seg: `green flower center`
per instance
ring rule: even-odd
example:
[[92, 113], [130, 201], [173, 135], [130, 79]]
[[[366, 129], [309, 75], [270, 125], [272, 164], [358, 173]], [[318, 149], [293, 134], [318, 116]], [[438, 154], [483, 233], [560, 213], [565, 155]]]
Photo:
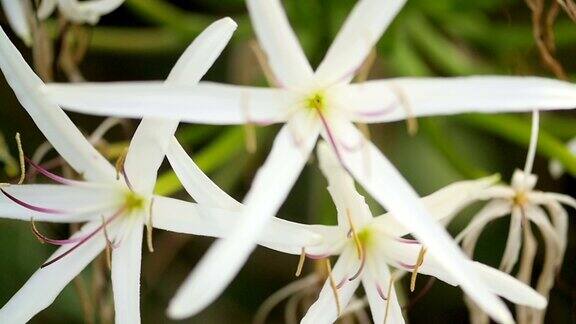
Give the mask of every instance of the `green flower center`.
[[140, 195], [137, 194], [132, 191], [128, 191], [125, 195], [125, 202], [124, 202], [126, 210], [126, 213], [129, 214], [133, 212], [143, 210], [145, 207], [146, 199]]
[[324, 93], [320, 92], [316, 92], [309, 97], [305, 100], [305, 104], [306, 108], [320, 112], [321, 112], [325, 109], [326, 103], [326, 99]]

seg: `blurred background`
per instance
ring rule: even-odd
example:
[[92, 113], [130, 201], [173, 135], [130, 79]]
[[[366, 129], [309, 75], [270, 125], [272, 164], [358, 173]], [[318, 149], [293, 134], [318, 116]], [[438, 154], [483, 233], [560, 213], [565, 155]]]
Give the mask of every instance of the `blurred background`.
[[[402, 76], [449, 76], [479, 74], [536, 75], [573, 79], [576, 71], [576, 25], [554, 1], [490, 0], [410, 0], [375, 48], [376, 57], [368, 75], [369, 79]], [[263, 86], [267, 84], [254, 52], [254, 36], [243, 0], [128, 0], [119, 9], [103, 17], [97, 26], [66, 26], [56, 17], [46, 22], [46, 33], [52, 37], [55, 57], [62, 54], [67, 31], [82, 41], [77, 61], [78, 71], [71, 71], [56, 60], [48, 65], [54, 68], [43, 77], [59, 81], [68, 81], [80, 76], [91, 81], [147, 80], [165, 78], [180, 54], [199, 32], [219, 17], [232, 16], [239, 24], [238, 31], [220, 59], [208, 73], [204, 80]], [[421, 195], [428, 194], [454, 181], [498, 173], [506, 183], [515, 168], [523, 168], [530, 128], [530, 115], [469, 115], [418, 119], [418, 131], [410, 135], [405, 122], [370, 126], [372, 138]], [[256, 170], [268, 152], [277, 127], [272, 126], [256, 129], [257, 146], [255, 152], [245, 137], [252, 132], [241, 127], [181, 125], [177, 136], [203, 170], [236, 199], [242, 199]], [[199, 315], [182, 323], [250, 323], [266, 298], [293, 280], [298, 258], [258, 248], [243, 270], [221, 298]], [[165, 308], [177, 288], [210, 244], [212, 239], [154, 231], [155, 253], [144, 251], [142, 267], [142, 323], [166, 323]], [[113, 315], [109, 277], [104, 260], [100, 258], [84, 271], [80, 277], [67, 287], [52, 306], [34, 318], [33, 323], [110, 323]], [[569, 153], [563, 144], [576, 135], [576, 116], [572, 113], [547, 113], [543, 114], [535, 173], [539, 176], [538, 189], [575, 195], [576, 158]], [[26, 222], [0, 220], [0, 306], [6, 302], [53, 251], [53, 247], [40, 244]], [[284, 4], [291, 22], [313, 65], [318, 65], [355, 0], [284, 0]], [[17, 154], [14, 134], [20, 131], [25, 153], [30, 157], [46, 141], [16, 100], [5, 80], [0, 78], [0, 182], [8, 182], [18, 177]], [[408, 293], [406, 281], [401, 284], [409, 323], [468, 322], [467, 313], [460, 290], [438, 282], [424, 294], [418, 294], [428, 283], [428, 278], [420, 275], [415, 293]], [[279, 213], [279, 217], [300, 222], [335, 224], [335, 210], [325, 189], [326, 182], [312, 159]], [[576, 270], [573, 265], [576, 249], [574, 235], [570, 235], [564, 265], [553, 288], [546, 321], [550, 323], [576, 322]], [[508, 218], [504, 218], [488, 227], [481, 239], [475, 257], [497, 267], [507, 235]], [[303, 292], [274, 308], [266, 323], [291, 322], [315, 296], [320, 286], [312, 284]], [[121, 154], [138, 121], [126, 120], [109, 132], [99, 147], [112, 162]], [[178, 181], [165, 164], [156, 190], [160, 193], [188, 199]], [[80, 128], [89, 135], [104, 119], [70, 114]], [[52, 237], [65, 237], [73, 230], [67, 226], [42, 224], [40, 230]], [[554, 180], [548, 171], [548, 160], [559, 158], [568, 171], [563, 177]], [[30, 63], [33, 59], [32, 51], [10, 32], [3, 17], [2, 25]], [[449, 225], [454, 234], [463, 227], [474, 210], [473, 206]], [[43, 161], [58, 163], [57, 156], [51, 151]], [[306, 261], [305, 273], [316, 271], [313, 261]], [[542, 262], [541, 248], [535, 262], [536, 275]], [[544, 62], [541, 57], [547, 53], [557, 58]], [[570, 221], [570, 233], [576, 233], [576, 222]], [[383, 210], [372, 202], [374, 214]], [[58, 172], [69, 172], [64, 165]], [[342, 322], [354, 321], [351, 316]]]

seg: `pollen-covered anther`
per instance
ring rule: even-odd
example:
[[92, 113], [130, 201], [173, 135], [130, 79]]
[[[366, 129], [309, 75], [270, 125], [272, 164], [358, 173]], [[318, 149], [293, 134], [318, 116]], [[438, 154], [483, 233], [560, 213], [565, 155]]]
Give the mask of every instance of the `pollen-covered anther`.
[[331, 264], [329, 259], [326, 259], [325, 265], [326, 267], [326, 272], [327, 272], [330, 285], [331, 289], [332, 289], [335, 300], [337, 311], [338, 317], [341, 313], [341, 306], [339, 298], [338, 289], [338, 285], [336, 284], [334, 279], [332, 275], [332, 269]]
[[419, 252], [417, 261], [412, 272], [410, 283], [410, 291], [413, 292], [415, 288], [416, 281], [419, 268], [422, 266], [426, 252], [427, 251], [425, 247], [421, 247], [420, 252]]
[[301, 254], [300, 254], [298, 263], [297, 268], [295, 274], [296, 277], [299, 277], [301, 274], [304, 264], [306, 257], [306, 252], [304, 247], [302, 247], [301, 250]]
[[154, 252], [153, 241], [153, 213], [154, 199], [152, 198], [150, 202], [149, 211], [149, 216], [146, 223], [147, 243], [148, 248], [149, 252]]

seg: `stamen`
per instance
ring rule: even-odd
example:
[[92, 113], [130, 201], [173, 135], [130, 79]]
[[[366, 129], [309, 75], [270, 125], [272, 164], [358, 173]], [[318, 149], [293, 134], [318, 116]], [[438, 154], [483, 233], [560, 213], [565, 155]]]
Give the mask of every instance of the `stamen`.
[[22, 184], [24, 182], [26, 175], [26, 171], [24, 159], [24, 152], [22, 146], [21, 140], [20, 133], [16, 133], [15, 138], [17, 144], [19, 161], [20, 167], [20, 177], [18, 183], [18, 184]]
[[106, 257], [106, 262], [108, 270], [111, 270], [112, 260], [111, 251], [113, 247], [113, 244], [109, 238], [107, 231], [106, 224], [104, 216], [101, 217], [102, 221], [103, 231], [106, 243], [105, 253]]
[[153, 212], [154, 198], [152, 198], [150, 202], [149, 213], [149, 215], [148, 220], [146, 224], [147, 236], [147, 244], [149, 252], [154, 252], [153, 241]]
[[418, 257], [417, 261], [414, 268], [411, 276], [410, 287], [410, 291], [413, 292], [415, 288], [416, 281], [419, 268], [422, 266], [426, 252], [427, 251], [425, 247], [421, 247]]
[[407, 127], [409, 135], [413, 136], [417, 134], [418, 130], [418, 124], [417, 120], [414, 115], [412, 108], [407, 97], [401, 88], [395, 84], [390, 84], [391, 89], [394, 93], [400, 102], [402, 107], [406, 113], [406, 117]]
[[362, 256], [360, 260], [360, 266], [356, 273], [350, 278], [347, 280], [352, 281], [359, 277], [362, 272], [365, 265], [366, 258], [364, 256], [364, 252], [362, 252]]
[[347, 171], [347, 168], [344, 163], [343, 160], [340, 150], [335, 139], [334, 135], [331, 130], [325, 117], [321, 111], [317, 110], [318, 115], [325, 129], [330, 143], [334, 150], [337, 157], [340, 162], [340, 163]]
[[121, 175], [122, 175], [124, 179], [126, 184], [132, 192], [133, 191], [134, 191], [127, 174], [125, 168], [125, 162], [128, 152], [129, 147], [128, 149], [127, 147], [122, 154], [120, 156], [116, 162], [115, 169], [116, 167], [116, 179], [119, 180], [120, 176]]
[[256, 130], [254, 124], [250, 121], [248, 101], [248, 94], [242, 91], [241, 96], [241, 105], [243, 113], [247, 122], [245, 123], [244, 127], [246, 143], [246, 148], [248, 153], [255, 153], [257, 149], [257, 143]]
[[332, 289], [335, 300], [337, 311], [338, 317], [341, 313], [341, 305], [339, 300], [338, 289], [336, 284], [332, 275], [332, 271], [331, 264], [329, 259], [326, 259], [325, 266], [326, 264], [326, 270], [328, 274], [329, 282]]
[[385, 324], [387, 321], [389, 310], [391, 298], [390, 298], [392, 290], [393, 285], [395, 280], [394, 275], [391, 275], [390, 277], [389, 284], [388, 288], [387, 293], [388, 298], [386, 299], [385, 314], [383, 323]]
[[279, 88], [283, 88], [283, 86], [275, 76], [267, 60], [266, 55], [262, 50], [258, 43], [253, 39], [249, 44], [263, 72], [265, 77], [270, 84]]
[[66, 214], [67, 212], [68, 211], [61, 210], [42, 207], [36, 206], [23, 201], [10, 194], [4, 190], [5, 189], [0, 188], [0, 193], [1, 191], [4, 195], [15, 203], [27, 209], [38, 212], [42, 213], [51, 214]]
[[72, 180], [55, 174], [49, 171], [45, 168], [37, 164], [29, 158], [25, 157], [25, 161], [31, 165], [37, 172], [58, 183], [66, 185], [80, 185], [84, 184], [83, 182]]
[[303, 268], [306, 256], [305, 248], [303, 246], [301, 249], [301, 253], [299, 259], [295, 276], [298, 277], [300, 276]]
[[33, 233], [42, 244], [46, 243], [56, 245], [62, 246], [63, 245], [75, 243], [81, 240], [83, 238], [82, 237], [66, 239], [65, 240], [51, 239], [44, 235], [36, 228], [34, 219], [32, 218], [30, 219], [31, 223], [32, 231]]
[[378, 283], [376, 283], [376, 287], [378, 295], [382, 298], [383, 301], [387, 301], [388, 299], [388, 297], [384, 295], [384, 291], [383, 293], [382, 288]]
[[349, 234], [348, 232], [348, 237], [350, 237], [350, 233], [353, 236], [356, 249], [358, 256], [358, 257], [361, 261], [363, 259], [363, 255], [364, 253], [361, 241], [357, 233], [353, 222], [351, 216], [350, 210], [346, 208], [346, 214], [350, 229]]
[[[113, 215], [109, 218], [100, 226], [81, 239], [78, 243], [68, 250], [51, 260], [41, 265], [41, 269], [42, 268], [46, 267], [58, 261], [78, 248], [85, 243], [99, 232], [103, 230], [109, 224], [114, 220], [124, 213], [126, 207], [122, 207]], [[106, 234], [105, 230], [104, 232], [105, 236]]]

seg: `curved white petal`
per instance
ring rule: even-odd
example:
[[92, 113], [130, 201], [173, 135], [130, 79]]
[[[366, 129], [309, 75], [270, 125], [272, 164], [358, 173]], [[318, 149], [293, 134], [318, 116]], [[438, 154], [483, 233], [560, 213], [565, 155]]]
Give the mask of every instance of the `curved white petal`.
[[348, 82], [352, 79], [359, 68], [387, 27], [405, 4], [406, 0], [360, 0], [350, 13], [341, 29], [322, 62], [317, 70], [316, 75], [320, 80], [330, 83], [341, 81]]
[[60, 11], [70, 20], [77, 23], [85, 23], [96, 24], [102, 15], [108, 14], [118, 8], [125, 0], [90, 0], [86, 1], [70, 0], [59, 0], [58, 2]]
[[[485, 285], [479, 284], [478, 277], [469, 271], [470, 266], [465, 262], [469, 259], [462, 252], [443, 227], [433, 219], [415, 192], [398, 171], [372, 143], [366, 142], [366, 147], [355, 151], [343, 150], [343, 161], [353, 175], [375, 199], [387, 209], [402, 225], [411, 230], [415, 237], [427, 247], [429, 254], [441, 261], [448, 272], [455, 277], [466, 292], [489, 314], [496, 320], [503, 322], [512, 322], [512, 317], [504, 303], [489, 291]], [[348, 136], [362, 136], [351, 124]], [[369, 159], [370, 170], [365, 169], [366, 163], [365, 159]]]
[[[420, 199], [433, 218], [446, 225], [461, 209], [474, 202], [479, 194], [499, 180], [499, 176], [491, 176], [476, 180], [460, 181], [452, 183], [425, 197]], [[411, 232], [402, 225], [393, 217], [387, 213], [376, 217], [373, 224], [383, 231], [395, 236], [400, 237], [408, 234]]]
[[83, 175], [86, 179], [98, 181], [109, 181], [115, 177], [115, 169], [95, 149], [86, 139], [61, 109], [50, 101], [48, 97], [42, 92], [43, 83], [31, 69], [5, 34], [3, 30], [0, 30], [0, 67], [22, 106], [26, 109], [38, 127], [62, 157], [79, 173]]
[[[394, 285], [394, 282], [391, 282], [391, 275], [387, 264], [380, 257], [376, 255], [365, 262], [369, 262], [365, 269], [366, 273], [362, 278], [363, 285], [370, 307], [374, 323], [388, 323], [403, 324], [405, 321], [403, 317], [402, 310], [399, 304], [394, 286], [390, 288], [390, 295], [387, 295], [390, 284]], [[386, 300], [382, 299], [380, 292], [388, 299]]]
[[234, 210], [242, 207], [242, 205], [216, 185], [195, 163], [180, 144], [177, 139], [173, 137], [167, 151], [167, 157], [175, 173], [185, 189], [192, 198], [197, 202], [204, 205]]
[[124, 166], [126, 177], [136, 192], [147, 194], [151, 194], [155, 185], [158, 171], [164, 159], [166, 151], [179, 123], [153, 118], [144, 118], [139, 125], [130, 143]]
[[[308, 310], [306, 314], [300, 323], [303, 324], [314, 324], [331, 323], [335, 322], [339, 315], [335, 298], [330, 282], [327, 279], [316, 301]], [[335, 283], [337, 284], [343, 280], [345, 280], [357, 270], [359, 265], [358, 259], [356, 259], [355, 251], [347, 248], [339, 258], [332, 270], [332, 276]], [[348, 281], [338, 290], [338, 299], [342, 310], [345, 309], [361, 281], [359, 277], [352, 281]]]
[[519, 255], [522, 242], [522, 218], [523, 218], [521, 209], [518, 207], [514, 207], [512, 210], [509, 228], [509, 231], [505, 248], [501, 261], [499, 268], [505, 272], [509, 274], [518, 260]]
[[27, 44], [31, 44], [31, 36], [30, 25], [28, 19], [28, 2], [20, 0], [1, 0], [0, 3], [1, 4], [9, 24], [16, 34]]
[[55, 10], [58, 3], [58, 0], [41, 0], [41, 1], [37, 10], [37, 15], [39, 19], [43, 20], [49, 17], [54, 11]]
[[115, 309], [115, 323], [140, 323], [140, 279], [142, 250], [143, 228], [141, 223], [136, 220], [127, 220], [134, 223], [124, 227], [125, 233], [120, 233], [118, 246], [113, 249], [112, 256], [112, 271], [111, 275]]
[[162, 82], [153, 81], [149, 82], [121, 82], [99, 83], [63, 84], [48, 84], [45, 89], [48, 96], [67, 110], [95, 115], [124, 117], [129, 118], [157, 117], [180, 120], [191, 123], [212, 124], [242, 124], [246, 123], [267, 124], [285, 121], [287, 110], [295, 100], [295, 96], [286, 90], [239, 86], [202, 82], [198, 85], [185, 86], [181, 85], [167, 85]]
[[[491, 221], [495, 219], [506, 215], [512, 212], [512, 205], [509, 201], [503, 200], [498, 200], [491, 201], [484, 206], [473, 218], [467, 226], [457, 235], [456, 240], [458, 243], [462, 238], [465, 241], [469, 239], [468, 237], [470, 234], [482, 229], [487, 224]], [[477, 237], [476, 233], [474, 236]]]
[[296, 36], [289, 23], [285, 13], [279, 0], [248, 0], [247, 5], [254, 30], [276, 78], [281, 83], [279, 86], [286, 87], [297, 86], [313, 77], [313, 71], [300, 45]]
[[[26, 283], [0, 310], [0, 323], [23, 323], [28, 322], [31, 318], [50, 305], [69, 282], [81, 272], [105, 247], [105, 241], [103, 235], [98, 234], [77, 249], [69, 255], [54, 263], [44, 268], [37, 270], [31, 278]], [[81, 230], [71, 237], [76, 237], [84, 235], [94, 230], [101, 224], [100, 220], [83, 226]], [[69, 246], [63, 246], [54, 253], [52, 257], [62, 254], [70, 248]]]
[[269, 219], [275, 214], [285, 199], [307, 160], [317, 138], [317, 129], [312, 133], [299, 146], [294, 141], [288, 125], [284, 126], [275, 139], [271, 153], [256, 175], [251, 188], [245, 200], [242, 221], [227, 238], [220, 240], [213, 245], [181, 287], [170, 303], [168, 313], [170, 317], [179, 319], [190, 316], [200, 311], [218, 297], [228, 284], [232, 280], [248, 257], [255, 245], [259, 233]]
[[[417, 117], [477, 112], [483, 113], [532, 111], [534, 109], [544, 110], [565, 109], [572, 109], [576, 107], [576, 85], [562, 81], [537, 77], [479, 76], [472, 77], [432, 78], [404, 78], [370, 81], [343, 87], [339, 95], [339, 101], [345, 102], [359, 112], [356, 121], [371, 123], [396, 121], [405, 119], [410, 116]], [[369, 111], [381, 113], [364, 114]]]
[[[101, 218], [98, 214], [112, 209], [121, 204], [121, 200], [114, 189], [109, 187], [90, 187], [59, 185], [51, 185], [40, 184], [36, 185], [13, 185], [2, 188], [11, 198], [0, 192], [0, 217], [10, 219], [29, 220], [64, 223], [82, 222]], [[17, 199], [19, 203], [12, 200]], [[30, 206], [23, 206], [23, 203]]]

